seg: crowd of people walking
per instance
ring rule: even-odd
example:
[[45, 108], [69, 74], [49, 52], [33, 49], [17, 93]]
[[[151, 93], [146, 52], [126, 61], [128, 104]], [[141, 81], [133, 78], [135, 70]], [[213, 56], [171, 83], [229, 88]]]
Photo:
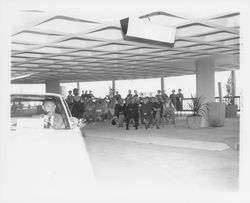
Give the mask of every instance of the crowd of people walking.
[[175, 124], [175, 116], [182, 116], [183, 106], [183, 102], [184, 96], [179, 88], [177, 95], [173, 89], [172, 92], [169, 96], [165, 93], [158, 90], [156, 95], [153, 97], [146, 97], [142, 95], [138, 95], [138, 91], [134, 90], [133, 95], [131, 90], [128, 90], [128, 95], [123, 99], [117, 90], [113, 96], [109, 95], [104, 98], [96, 98], [93, 94], [91, 90], [87, 91], [82, 91], [82, 95], [79, 95], [79, 90], [75, 88], [72, 93], [71, 89], [66, 99], [66, 100], [72, 115], [78, 119], [83, 118], [87, 120], [87, 122], [105, 121], [110, 120], [112, 124], [123, 128], [125, 122], [125, 126], [128, 131], [131, 125], [136, 129], [138, 129], [139, 124], [145, 125], [145, 129], [151, 128], [149, 127], [154, 126], [159, 129], [162, 122]]

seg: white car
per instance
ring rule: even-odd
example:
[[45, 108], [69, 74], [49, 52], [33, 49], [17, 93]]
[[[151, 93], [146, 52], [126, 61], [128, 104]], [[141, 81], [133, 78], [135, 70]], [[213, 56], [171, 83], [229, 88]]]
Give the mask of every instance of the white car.
[[[49, 94], [15, 94], [11, 95], [11, 130], [7, 140], [5, 140], [5, 150], [6, 154], [3, 171], [4, 177], [1, 181], [3, 185], [3, 202], [59, 202], [76, 202], [84, 200], [90, 193], [93, 188], [93, 174], [85, 145], [84, 138], [80, 128], [83, 126], [77, 119], [72, 117], [68, 107], [64, 99], [59, 94]], [[44, 112], [42, 107], [44, 99], [53, 99], [56, 103], [56, 113], [60, 114], [64, 123], [63, 128], [44, 128], [43, 116]]]

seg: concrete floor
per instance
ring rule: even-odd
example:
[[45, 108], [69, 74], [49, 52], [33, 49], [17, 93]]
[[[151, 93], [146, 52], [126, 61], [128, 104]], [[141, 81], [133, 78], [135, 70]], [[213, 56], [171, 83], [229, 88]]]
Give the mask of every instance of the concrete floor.
[[[216, 128], [207, 128], [195, 130], [188, 129], [185, 125], [185, 118], [177, 118], [177, 126], [165, 126], [158, 130], [154, 128], [146, 130], [142, 126], [136, 131], [133, 127], [128, 131], [123, 128], [119, 128], [108, 123], [98, 123], [94, 125], [87, 125], [85, 132], [85, 140], [90, 159], [98, 186], [106, 188], [110, 186], [118, 188], [144, 188], [158, 190], [174, 190], [221, 191], [237, 191], [239, 178], [239, 151], [234, 149], [235, 144], [239, 141], [239, 119], [226, 119], [225, 126]], [[229, 147], [223, 149], [205, 149], [195, 147], [192, 143], [198, 141], [204, 143], [224, 144]], [[188, 147], [175, 145], [178, 142], [190, 143]], [[169, 140], [173, 141], [171, 145], [167, 144]]]

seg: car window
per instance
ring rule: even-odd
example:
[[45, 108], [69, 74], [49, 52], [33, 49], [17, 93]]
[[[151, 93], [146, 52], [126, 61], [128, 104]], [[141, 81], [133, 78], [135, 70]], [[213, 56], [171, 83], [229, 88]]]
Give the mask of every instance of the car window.
[[35, 127], [35, 123], [42, 122], [37, 119], [43, 120], [41, 119], [45, 117], [46, 117], [47, 112], [44, 110], [43, 105], [45, 100], [53, 100], [54, 103], [56, 107], [55, 108], [55, 112], [53, 118], [53, 125], [52, 127], [56, 129], [69, 129], [70, 127], [67, 115], [59, 97], [53, 96], [48, 96], [26, 95], [12, 95], [11, 98], [11, 130], [16, 129], [16, 127], [18, 123], [26, 126]]

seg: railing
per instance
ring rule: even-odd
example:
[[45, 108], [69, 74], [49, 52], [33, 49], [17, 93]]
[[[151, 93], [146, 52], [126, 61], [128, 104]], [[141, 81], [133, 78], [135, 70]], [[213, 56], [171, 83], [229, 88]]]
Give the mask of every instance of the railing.
[[[232, 96], [230, 97], [227, 96], [223, 97], [221, 102], [229, 103], [227, 102], [230, 101], [232, 99], [234, 99], [234, 104], [238, 106], [238, 111], [242, 111], [241, 110], [243, 106], [240, 96], [236, 96], [232, 97]], [[215, 97], [215, 101], [218, 102], [220, 102], [220, 98], [219, 97]]]
[[[238, 105], [238, 111], [242, 111], [241, 110], [243, 106], [243, 104], [242, 104], [240, 96], [236, 96], [232, 97], [223, 97], [221, 102], [229, 103], [228, 102], [229, 100], [233, 98], [234, 98], [235, 104], [236, 105]], [[192, 102], [192, 98], [184, 98], [183, 101], [183, 111], [187, 111], [187, 112], [191, 111], [189, 106], [189, 102], [190, 103]], [[215, 102], [219, 102], [220, 100], [220, 98], [219, 97], [215, 97]]]

